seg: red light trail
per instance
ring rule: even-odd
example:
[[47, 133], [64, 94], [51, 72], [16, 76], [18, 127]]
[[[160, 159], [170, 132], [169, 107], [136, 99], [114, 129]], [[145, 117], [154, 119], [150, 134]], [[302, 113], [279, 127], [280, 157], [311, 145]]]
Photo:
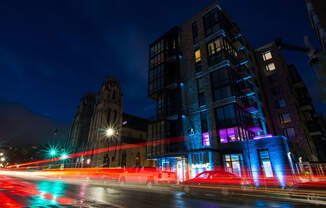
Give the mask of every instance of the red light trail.
[[[82, 156], [84, 156], [102, 153], [103, 152], [107, 152], [117, 150], [133, 148], [141, 147], [146, 146], [154, 146], [164, 144], [181, 142], [185, 140], [185, 137], [173, 137], [175, 138], [171, 138], [153, 141], [149, 142], [145, 142], [136, 144], [131, 144], [118, 146], [114, 147], [110, 147], [94, 150], [84, 152], [80, 153], [76, 153], [68, 156], [66, 159]], [[59, 157], [60, 158], [56, 158], [50, 159], [37, 161], [19, 164], [18, 164], [7, 166], [7, 168], [18, 168], [22, 166], [26, 166], [28, 165], [45, 163], [49, 162], [53, 162], [61, 160], [65, 160], [63, 159]]]

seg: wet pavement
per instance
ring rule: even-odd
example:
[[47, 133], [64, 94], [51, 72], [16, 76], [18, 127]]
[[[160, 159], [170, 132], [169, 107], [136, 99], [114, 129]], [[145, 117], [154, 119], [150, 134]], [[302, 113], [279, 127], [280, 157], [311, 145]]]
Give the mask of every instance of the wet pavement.
[[310, 204], [306, 204], [293, 202], [285, 202], [270, 200], [238, 198], [233, 200], [222, 200], [223, 196], [218, 197], [214, 200], [210, 200], [191, 197], [186, 195], [182, 192], [176, 191], [157, 190], [152, 190], [145, 186], [139, 188], [117, 187], [119, 186], [110, 187], [110, 185], [96, 185], [83, 182], [71, 184], [65, 180], [46, 180], [19, 178], [0, 176], [0, 207], [16, 207], [78, 207], [97, 207], [130, 208], [128, 207], [137, 208], [164, 208], [170, 207], [179, 208], [185, 207], [196, 208], [204, 208], [259, 207], [288, 208], [297, 207], [317, 207]]

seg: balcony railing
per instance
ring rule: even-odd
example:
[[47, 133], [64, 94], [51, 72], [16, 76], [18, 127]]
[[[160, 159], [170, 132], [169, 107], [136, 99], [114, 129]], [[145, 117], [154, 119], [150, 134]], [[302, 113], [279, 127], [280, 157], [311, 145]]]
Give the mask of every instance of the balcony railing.
[[211, 56], [208, 56], [208, 65], [211, 66], [215, 65], [225, 60], [230, 60], [233, 64], [237, 64], [237, 60], [236, 57], [227, 52], [226, 50], [222, 49], [222, 50]]

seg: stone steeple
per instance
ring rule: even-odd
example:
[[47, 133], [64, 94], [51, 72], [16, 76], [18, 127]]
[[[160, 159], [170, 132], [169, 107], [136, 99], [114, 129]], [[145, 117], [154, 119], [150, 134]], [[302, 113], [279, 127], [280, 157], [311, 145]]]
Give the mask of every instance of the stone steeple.
[[70, 130], [69, 139], [69, 145], [71, 149], [71, 152], [77, 153], [79, 152], [83, 152], [86, 146], [88, 139], [91, 117], [92, 117], [96, 99], [96, 94], [87, 93], [83, 95], [83, 96], [80, 100], [80, 104], [78, 105], [72, 126]]
[[[108, 77], [103, 84], [98, 94], [93, 114], [91, 120], [90, 125], [90, 129], [88, 137], [88, 144], [86, 150], [91, 151], [104, 148], [118, 146], [120, 145], [120, 135], [122, 124], [122, 102], [123, 96], [121, 91], [119, 82], [116, 78]], [[119, 153], [117, 149], [113, 151], [107, 152], [92, 155], [90, 159], [91, 159], [91, 167], [110, 167], [119, 165]], [[114, 130], [114, 134], [111, 136], [107, 136], [105, 132], [108, 128], [112, 128]]]

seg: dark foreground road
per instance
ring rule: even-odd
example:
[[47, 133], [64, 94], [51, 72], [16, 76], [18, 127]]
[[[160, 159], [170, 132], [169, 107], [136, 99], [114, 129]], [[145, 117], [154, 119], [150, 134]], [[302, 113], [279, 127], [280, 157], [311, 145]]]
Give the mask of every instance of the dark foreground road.
[[181, 208], [183, 207], [198, 208], [250, 207], [266, 207], [281, 208], [304, 207], [321, 207], [321, 206], [299, 202], [281, 201], [273, 199], [261, 199], [249, 197], [233, 197], [227, 200], [224, 196], [218, 197], [214, 197], [214, 200], [204, 199], [187, 196], [182, 192], [167, 188], [152, 187], [151, 189], [145, 186], [130, 186], [126, 185], [120, 186], [113, 186], [109, 184], [99, 183], [95, 184], [90, 181], [80, 180], [80, 181], [65, 179], [56, 179], [46, 180], [38, 178], [24, 177], [17, 178], [6, 176], [0, 176], [0, 207], [55, 207], [95, 207], [134, 208], [165, 208], [172, 207]]

